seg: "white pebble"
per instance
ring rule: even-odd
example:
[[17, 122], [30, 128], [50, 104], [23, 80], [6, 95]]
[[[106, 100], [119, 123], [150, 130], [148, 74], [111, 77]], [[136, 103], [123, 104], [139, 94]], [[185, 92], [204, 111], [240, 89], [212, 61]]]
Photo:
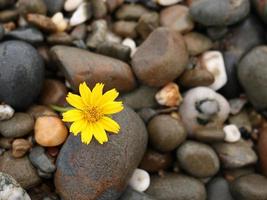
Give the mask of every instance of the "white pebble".
[[79, 7], [79, 5], [84, 1], [82, 0], [66, 0], [65, 4], [64, 5], [64, 9], [67, 11], [72, 11]]
[[130, 47], [131, 51], [131, 58], [133, 56], [136, 51], [137, 50], [135, 41], [133, 39], [129, 38], [125, 38], [122, 42], [123, 45]]
[[224, 60], [221, 52], [217, 51], [208, 51], [204, 53], [201, 58], [201, 65], [213, 74], [215, 80], [214, 81], [211, 85], [207, 86], [214, 90], [216, 91], [223, 87], [227, 82], [227, 73], [226, 75]]
[[62, 13], [61, 12], [57, 12], [59, 13], [54, 14], [52, 18], [51, 19], [55, 24], [57, 26], [58, 32], [63, 32], [67, 29], [68, 25], [68, 23], [66, 19], [64, 19], [64, 17]]
[[13, 117], [14, 113], [14, 110], [11, 106], [7, 105], [0, 105], [0, 121], [5, 120], [7, 120]]
[[70, 24], [71, 26], [75, 26], [80, 24], [86, 21], [91, 17], [90, 10], [90, 4], [88, 3], [82, 3], [73, 14], [70, 20]]
[[247, 102], [247, 99], [243, 98], [237, 98], [229, 100], [230, 108], [230, 113], [234, 115], [238, 114], [242, 109]]
[[141, 192], [143, 192], [149, 187], [150, 183], [150, 178], [149, 174], [145, 170], [139, 169], [137, 167], [133, 173], [131, 178], [129, 182], [129, 185], [135, 190]]
[[241, 134], [237, 126], [233, 124], [228, 125], [224, 126], [223, 131], [224, 129], [225, 137], [225, 142], [233, 143], [239, 141], [241, 137]]
[[183, 0], [157, 0], [157, 3], [162, 6], [168, 6], [173, 5], [182, 1]]

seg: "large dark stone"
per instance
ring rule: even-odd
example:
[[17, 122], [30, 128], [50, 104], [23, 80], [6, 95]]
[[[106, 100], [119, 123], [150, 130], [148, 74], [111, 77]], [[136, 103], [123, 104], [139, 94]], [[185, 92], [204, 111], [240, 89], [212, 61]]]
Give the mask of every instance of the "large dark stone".
[[30, 45], [24, 42], [20, 41], [7, 41], [0, 44], [0, 100], [5, 102], [18, 109], [23, 109], [30, 105], [36, 98], [39, 94], [41, 90], [43, 82], [44, 76], [44, 67], [43, 60], [35, 49]]
[[126, 107], [123, 111], [116, 115], [114, 115], [114, 119], [120, 124], [121, 130], [118, 135], [109, 135], [109, 141], [103, 145], [101, 145], [94, 140], [88, 145], [82, 144], [79, 137], [70, 136], [62, 148], [58, 157], [57, 164], [57, 170], [55, 176], [55, 184], [58, 192], [62, 199], [67, 200], [116, 200], [122, 193], [126, 187], [129, 179], [133, 172], [140, 162], [146, 149], [147, 139], [147, 133], [144, 124], [137, 114], [130, 109]]

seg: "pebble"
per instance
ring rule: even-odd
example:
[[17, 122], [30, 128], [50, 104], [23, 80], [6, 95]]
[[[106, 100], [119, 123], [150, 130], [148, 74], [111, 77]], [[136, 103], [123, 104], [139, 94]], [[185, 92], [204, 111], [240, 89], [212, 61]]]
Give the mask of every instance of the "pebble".
[[179, 90], [179, 86], [175, 83], [171, 82], [166, 85], [160, 90], [156, 93], [155, 98], [157, 100], [158, 104], [171, 107], [174, 106], [179, 106], [181, 103], [183, 99], [181, 95]]
[[198, 141], [207, 143], [220, 142], [224, 141], [225, 137], [225, 134], [222, 128], [216, 127], [203, 127], [205, 128], [200, 128], [195, 130], [194, 135], [194, 139], [198, 140]]
[[203, 53], [211, 48], [212, 48], [213, 44], [211, 40], [207, 37], [204, 35], [197, 32], [190, 32], [185, 35], [184, 38], [188, 51], [191, 56], [195, 56], [200, 54]]
[[151, 177], [151, 182], [150, 186], [146, 192], [147, 193], [159, 200], [185, 199], [204, 200], [206, 199], [206, 192], [204, 184], [202, 183], [198, 180], [192, 177], [176, 174], [170, 173], [172, 174], [167, 174], [164, 177], [154, 176]]
[[25, 156], [21, 158], [14, 158], [9, 150], [1, 156], [0, 157], [0, 171], [4, 173], [6, 173], [10, 175], [20, 184], [22, 188], [27, 189], [28, 189], [39, 184], [41, 181], [38, 175], [36, 170], [32, 165], [27, 156]]
[[124, 0], [106, 0], [106, 4], [109, 12], [111, 13], [124, 3]]
[[266, 23], [267, 21], [266, 11], [265, 10], [266, 6], [266, 2], [265, 0], [261, 1], [256, 0], [252, 0], [251, 2], [260, 18]]
[[66, 101], [65, 100], [65, 99], [67, 95], [67, 89], [65, 85], [61, 82], [57, 80], [53, 79], [46, 79], [44, 82], [43, 88], [41, 94], [39, 98], [39, 102], [44, 105], [64, 105]]
[[29, 158], [32, 164], [40, 170], [46, 173], [51, 173], [55, 171], [56, 169], [55, 165], [52, 162], [47, 156], [45, 153], [45, 149], [43, 147], [39, 146], [36, 146], [32, 148], [29, 155]]
[[39, 14], [46, 15], [47, 11], [47, 8], [45, 2], [42, 0], [18, 0], [17, 4], [16, 5], [18, 8], [20, 12], [20, 13], [24, 14], [33, 13]]
[[27, 193], [17, 182], [13, 177], [5, 173], [0, 172], [0, 195], [1, 199], [6, 200], [31, 200], [31, 199]]
[[207, 186], [207, 192], [208, 200], [234, 200], [232, 196], [231, 196], [229, 184], [224, 178], [220, 177], [216, 177], [209, 182]]
[[52, 19], [46, 16], [38, 14], [27, 14], [27, 16], [26, 18], [29, 23], [46, 32], [55, 32], [57, 31], [57, 27], [55, 23], [52, 20]]
[[12, 107], [6, 104], [2, 104], [4, 105], [0, 105], [0, 121], [7, 120], [13, 117], [15, 111], [14, 110]]
[[73, 13], [71, 17], [69, 22], [70, 26], [76, 26], [83, 23], [84, 22], [91, 18], [92, 15], [91, 10], [91, 4], [89, 3], [83, 2], [85, 3], [80, 4], [76, 11]]
[[214, 81], [211, 85], [207, 86], [216, 91], [223, 87], [226, 84], [227, 80], [227, 75], [225, 70], [225, 66], [222, 53], [218, 51], [208, 51], [201, 55], [201, 63], [202, 67], [206, 68], [209, 72], [211, 72], [214, 78]]
[[66, 0], [43, 0], [45, 3], [47, 7], [48, 13], [52, 15], [54, 15], [56, 13], [61, 11], [64, 5], [65, 1]]
[[29, 28], [19, 28], [7, 33], [6, 36], [9, 37], [31, 43], [39, 43], [44, 41], [44, 37], [42, 33], [38, 29], [31, 27], [27, 27]]
[[153, 173], [158, 172], [162, 170], [166, 170], [171, 167], [172, 163], [173, 165], [173, 160], [174, 160], [171, 154], [172, 153], [161, 153], [151, 149], [148, 149], [143, 157], [143, 158], [140, 164], [140, 168], [145, 170], [148, 172]]
[[137, 50], [135, 41], [133, 39], [129, 38], [125, 38], [122, 42], [122, 46], [123, 45], [130, 47], [131, 50], [130, 55], [132, 57], [136, 51]]
[[224, 129], [225, 137], [225, 142], [234, 143], [240, 140], [241, 138], [241, 134], [237, 126], [233, 124], [229, 124], [229, 125], [224, 126], [223, 131]]
[[87, 34], [87, 26], [85, 24], [82, 24], [75, 26], [71, 32], [72, 33], [70, 33], [73, 38], [80, 40], [85, 40], [85, 38]]
[[123, 61], [127, 62], [129, 60], [131, 51], [130, 47], [124, 45], [119, 43], [109, 42], [102, 42], [101, 44], [97, 46], [96, 52], [100, 54], [102, 54], [111, 57], [116, 58]]
[[7, 22], [15, 20], [17, 20], [19, 16], [19, 14], [18, 10], [11, 9], [9, 10], [1, 10], [0, 13], [0, 21], [3, 22]]
[[253, 166], [249, 166], [247, 167], [232, 169], [230, 169], [224, 170], [224, 175], [225, 179], [229, 182], [231, 182], [242, 176], [243, 176], [255, 173], [255, 168], [254, 170]]
[[239, 130], [243, 129], [250, 133], [252, 132], [252, 126], [250, 121], [249, 116], [246, 110], [242, 110], [241, 112], [235, 115], [231, 115], [228, 120], [229, 122], [230, 123], [236, 125]]
[[97, 20], [92, 23], [92, 31], [88, 36], [87, 41], [86, 39], [86, 44], [90, 49], [94, 49], [100, 44], [106, 40], [106, 36], [108, 31], [107, 21], [102, 19], [98, 20]]
[[135, 169], [129, 181], [129, 186], [130, 186], [135, 190], [139, 192], [144, 192], [149, 187], [150, 183], [150, 175], [145, 170], [136, 168], [138, 169]]
[[83, 0], [66, 0], [64, 4], [64, 9], [69, 12], [69, 11], [73, 11], [77, 9], [80, 5], [81, 3], [82, 5]]
[[[103, 145], [99, 145], [94, 139], [89, 145], [82, 144], [79, 137], [71, 135], [63, 146], [57, 159], [57, 170], [54, 178], [56, 189], [62, 199], [69, 200], [79, 198], [79, 200], [88, 200], [88, 195], [92, 199], [117, 199], [122, 193], [125, 188], [129, 178], [139, 164], [146, 149], [147, 141], [147, 134], [146, 129], [142, 121], [136, 113], [126, 106], [125, 106], [123, 111], [115, 115], [114, 116], [114, 120], [122, 126], [119, 135], [109, 135], [109, 142]], [[71, 158], [72, 162], [68, 162]], [[83, 185], [87, 187], [81, 187]]]
[[267, 145], [267, 124], [265, 123], [263, 123], [259, 131], [259, 137], [257, 147], [258, 152], [259, 160], [261, 171], [262, 174], [266, 176], [267, 176], [267, 153], [266, 149]]
[[242, 59], [238, 65], [238, 77], [240, 82], [244, 89], [249, 100], [254, 106], [257, 109], [262, 109], [267, 108], [267, 95], [265, 91], [266, 87], [266, 82], [267, 80], [265, 75], [267, 74], [267, 69], [265, 68], [267, 61], [267, 46], [259, 46], [254, 48], [245, 55]]
[[58, 12], [54, 14], [51, 19], [57, 27], [57, 31], [59, 32], [63, 32], [64, 31], [68, 28], [68, 23], [66, 19], [65, 21], [63, 14], [60, 12]]
[[34, 128], [34, 137], [37, 143], [45, 147], [50, 147], [57, 146], [63, 144], [66, 139], [68, 135], [68, 131], [65, 126], [63, 122], [58, 117], [52, 116], [42, 116], [37, 118]]
[[[96, 83], [101, 82], [105, 84], [105, 89], [110, 89], [115, 88], [119, 91], [123, 91], [124, 92], [129, 91], [135, 88], [136, 84], [133, 74], [129, 65], [119, 60], [97, 54], [84, 50], [72, 47], [62, 46], [54, 46], [51, 50], [54, 59], [62, 70], [65, 76], [70, 83], [73, 89], [78, 89], [79, 84], [85, 80], [91, 89]], [[90, 77], [94, 77], [93, 79]]]
[[122, 20], [137, 20], [144, 14], [149, 12], [146, 8], [139, 4], [123, 4], [116, 12], [115, 14], [117, 19]]
[[91, 3], [92, 1], [92, 5], [93, 15], [95, 19], [103, 18], [107, 15], [108, 9], [107, 10], [106, 0], [92, 0]]
[[15, 139], [12, 144], [12, 156], [16, 158], [20, 158], [22, 157], [29, 151], [32, 146], [31, 142], [27, 141], [29, 140], [23, 139]]
[[[0, 80], [0, 99], [16, 109], [22, 109], [28, 107], [36, 98], [39, 94], [43, 82], [44, 70], [43, 62], [37, 51], [30, 45], [24, 42], [20, 41], [12, 40], [14, 41], [7, 41], [0, 44], [0, 61], [1, 69], [0, 76], [2, 77]], [[27, 57], [27, 59], [24, 58]]]
[[207, 86], [211, 85], [214, 81], [215, 80], [213, 74], [206, 69], [202, 68], [202, 67], [198, 65], [192, 69], [186, 69], [183, 74], [179, 77], [179, 84], [187, 88], [191, 88], [201, 86]]
[[123, 192], [122, 196], [117, 200], [138, 200], [136, 199], [145, 200], [155, 200], [154, 198], [149, 195], [146, 194], [142, 192], [139, 192], [135, 190], [130, 187], [126, 187], [128, 188]]
[[187, 134], [185, 129], [184, 126], [181, 121], [175, 119], [169, 115], [162, 115], [164, 114], [156, 116], [148, 123], [148, 125], [149, 141], [154, 148], [161, 152], [168, 152], [173, 150], [183, 143], [186, 138]]
[[149, 35], [154, 30], [159, 26], [159, 14], [155, 12], [149, 12], [151, 13], [146, 13], [144, 14], [140, 17], [136, 26], [136, 32], [143, 38], [141, 39], [146, 39]]
[[29, 114], [25, 113], [15, 113], [13, 117], [11, 119], [3, 121], [0, 121], [0, 132], [4, 137], [13, 138], [22, 137], [29, 134], [33, 129], [34, 124], [34, 120], [33, 119]]
[[256, 154], [252, 148], [242, 141], [238, 141], [240, 142], [232, 143], [218, 143], [213, 145], [220, 159], [221, 163], [224, 168], [230, 169], [234, 169], [243, 167], [251, 165], [256, 163], [258, 159], [258, 158]]
[[48, 44], [57, 45], [72, 45], [73, 40], [72, 36], [64, 32], [58, 32], [60, 33], [55, 33], [48, 36], [47, 38], [47, 42]]
[[245, 98], [233, 98], [235, 99], [231, 99], [229, 100], [230, 108], [230, 113], [233, 115], [235, 115], [239, 113], [245, 105], [247, 103], [247, 99]]
[[39, 117], [42, 116], [58, 116], [51, 108], [43, 105], [34, 105], [30, 107], [27, 111], [27, 113], [31, 115], [35, 120]]
[[170, 6], [178, 3], [182, 1], [183, 0], [157, 0], [157, 3], [162, 6]]
[[188, 55], [184, 41], [181, 35], [167, 28], [162, 28], [162, 27], [154, 30], [142, 44], [137, 50], [132, 59], [132, 64], [133, 70], [140, 81], [145, 84], [154, 87], [159, 87], [163, 86], [177, 78], [184, 70], [187, 64], [188, 60]]
[[48, 173], [43, 171], [39, 169], [37, 169], [38, 176], [40, 176], [40, 177], [45, 179], [49, 179], [53, 178], [53, 173]]
[[194, 136], [194, 131], [198, 129], [198, 128], [219, 126], [223, 124], [228, 117], [230, 110], [229, 104], [225, 98], [211, 89], [206, 87], [198, 87], [188, 90], [184, 97], [183, 103], [180, 105], [179, 111], [182, 120], [190, 136]]
[[267, 199], [267, 181], [266, 177], [263, 176], [258, 174], [252, 174], [244, 176], [243, 176], [237, 179], [231, 183], [231, 188], [230, 186], [231, 192], [232, 194], [235, 199], [242, 200], [262, 200]]
[[137, 22], [131, 21], [124, 21], [120, 20], [122, 21], [116, 21], [113, 25], [113, 29], [114, 33], [115, 33], [120, 36], [126, 38], [126, 37], [133, 38], [137, 37], [136, 26], [137, 26]]
[[181, 145], [178, 149], [176, 153], [177, 158], [179, 162], [179, 166], [192, 176], [200, 178], [204, 178], [213, 176], [219, 171], [220, 165], [219, 160], [214, 150], [209, 146], [205, 144], [193, 141], [187, 141]]
[[228, 0], [203, 0], [201, 1], [192, 1], [189, 8], [190, 10], [190, 14], [195, 21], [202, 24], [206, 26], [216, 26], [231, 25], [236, 23], [240, 21], [245, 18], [248, 14], [250, 10], [250, 4], [249, 0], [230, 1]]
[[173, 5], [175, 6], [171, 6], [164, 9], [160, 12], [160, 22], [161, 26], [167, 27], [175, 31], [181, 32], [182, 33], [186, 33], [191, 31], [194, 27], [194, 23], [191, 18], [188, 7], [181, 5]]
[[0, 140], [0, 148], [5, 149], [11, 149], [13, 140], [13, 138], [9, 138], [1, 137]]
[[15, 0], [1, 0], [0, 3], [0, 9], [2, 9], [14, 4], [15, 2]]

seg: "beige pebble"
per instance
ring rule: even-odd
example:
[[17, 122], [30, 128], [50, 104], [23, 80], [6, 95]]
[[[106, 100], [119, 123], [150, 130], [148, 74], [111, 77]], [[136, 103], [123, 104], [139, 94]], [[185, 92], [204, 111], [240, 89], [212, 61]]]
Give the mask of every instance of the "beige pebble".
[[63, 14], [61, 12], [57, 12], [59, 13], [54, 14], [52, 18], [50, 19], [54, 22], [57, 27], [58, 32], [63, 32], [67, 29], [68, 25], [68, 21], [66, 19], [65, 20]]
[[43, 116], [37, 118], [34, 129], [35, 133], [35, 138], [36, 142], [42, 146], [47, 147], [51, 147], [61, 145], [66, 140], [68, 133], [67, 129], [62, 121], [58, 117], [50, 116]]
[[24, 139], [15, 139], [12, 144], [12, 156], [16, 158], [19, 158], [24, 156], [29, 150], [32, 146], [32, 145], [28, 140]]

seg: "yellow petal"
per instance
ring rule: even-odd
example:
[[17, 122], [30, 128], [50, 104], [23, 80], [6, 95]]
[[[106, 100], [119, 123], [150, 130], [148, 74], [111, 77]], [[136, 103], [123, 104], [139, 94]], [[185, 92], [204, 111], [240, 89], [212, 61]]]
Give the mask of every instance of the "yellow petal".
[[74, 135], [78, 135], [77, 134], [85, 129], [87, 125], [87, 122], [84, 120], [80, 120], [76, 121], [73, 123], [72, 124], [70, 127], [70, 133], [71, 131]]
[[82, 100], [80, 96], [73, 94], [69, 92], [67, 97], [66, 99], [69, 104], [78, 109], [83, 110], [85, 107], [85, 105]]
[[119, 94], [116, 89], [111, 89], [113, 90], [110, 90], [103, 94], [103, 95], [98, 103], [98, 105], [102, 105], [108, 102], [112, 102], [113, 101], [117, 98]]
[[88, 125], [87, 128], [82, 131], [81, 134], [81, 139], [82, 143], [87, 144], [89, 144], [91, 142], [93, 134]]
[[84, 103], [84, 104], [89, 105], [90, 105], [91, 101], [91, 91], [89, 87], [87, 86], [86, 82], [83, 82], [83, 83], [79, 85], [79, 91], [82, 99]]
[[71, 122], [79, 120], [81, 120], [83, 117], [82, 111], [76, 109], [72, 109], [72, 110], [67, 111], [63, 113], [63, 119], [61, 119], [65, 122]]
[[120, 125], [115, 121], [112, 119], [108, 117], [103, 117], [99, 122], [100, 124], [101, 122], [101, 124], [105, 130], [106, 130], [113, 133], [118, 133], [120, 129]]
[[102, 106], [101, 107], [103, 111], [103, 113], [107, 115], [108, 114], [113, 114], [119, 112], [123, 110], [123, 106], [121, 101], [112, 101], [114, 102], [109, 102], [105, 104]]
[[107, 135], [105, 131], [102, 126], [101, 126], [96, 123], [94, 123], [92, 128], [93, 134], [96, 140], [101, 144], [103, 144], [103, 143], [108, 141]]
[[102, 83], [97, 83], [94, 88], [93, 88], [91, 97], [92, 99], [92, 105], [97, 105], [97, 103], [100, 99], [102, 96], [104, 84]]

